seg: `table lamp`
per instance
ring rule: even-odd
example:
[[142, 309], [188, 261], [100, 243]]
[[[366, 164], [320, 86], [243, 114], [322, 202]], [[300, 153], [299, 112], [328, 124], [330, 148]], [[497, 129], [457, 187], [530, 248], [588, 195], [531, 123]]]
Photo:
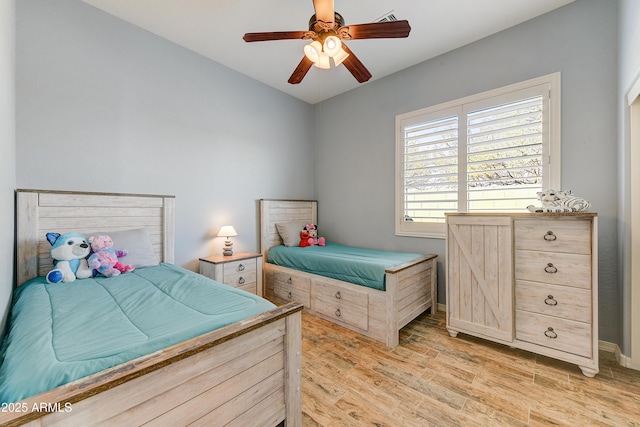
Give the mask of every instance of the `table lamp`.
[[229, 225], [223, 225], [220, 229], [217, 235], [219, 237], [224, 237], [226, 238], [223, 250], [223, 256], [229, 256], [233, 255], [233, 244], [229, 238], [238, 235], [236, 231], [233, 226]]

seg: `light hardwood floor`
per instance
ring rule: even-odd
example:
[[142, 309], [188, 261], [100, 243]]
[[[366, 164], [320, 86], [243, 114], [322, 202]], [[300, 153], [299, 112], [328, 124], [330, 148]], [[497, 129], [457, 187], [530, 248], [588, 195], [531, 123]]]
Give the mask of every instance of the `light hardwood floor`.
[[603, 353], [600, 357], [600, 373], [593, 379], [585, 377], [577, 366], [460, 334], [457, 338], [451, 338], [446, 331], [444, 313], [440, 312], [433, 318], [426, 312], [401, 330], [401, 344], [392, 351], [378, 342], [303, 312], [303, 426], [466, 426], [640, 426], [640, 372], [620, 367]]

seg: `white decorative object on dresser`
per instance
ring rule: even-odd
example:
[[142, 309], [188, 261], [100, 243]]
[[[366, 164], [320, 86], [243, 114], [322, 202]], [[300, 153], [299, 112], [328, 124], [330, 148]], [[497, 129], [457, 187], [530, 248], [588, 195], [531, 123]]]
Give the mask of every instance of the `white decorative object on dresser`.
[[493, 213], [481, 214], [447, 213], [447, 276], [446, 280], [447, 328], [453, 338], [461, 332], [579, 365], [585, 376], [592, 377], [599, 372], [598, 361], [598, 326], [597, 213]]
[[242, 252], [231, 255], [218, 255], [206, 258], [199, 258], [199, 270], [200, 274], [215, 280], [260, 296], [263, 294], [262, 277], [262, 255], [258, 253]]

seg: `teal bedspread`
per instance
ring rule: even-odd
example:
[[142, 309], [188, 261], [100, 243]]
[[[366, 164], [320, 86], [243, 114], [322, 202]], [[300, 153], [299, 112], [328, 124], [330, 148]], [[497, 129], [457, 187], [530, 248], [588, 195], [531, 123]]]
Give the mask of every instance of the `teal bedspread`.
[[370, 249], [343, 245], [329, 242], [325, 246], [295, 247], [277, 246], [270, 249], [268, 255], [268, 262], [273, 264], [344, 281], [380, 290], [385, 290], [385, 269], [413, 260], [422, 256], [421, 254]]
[[274, 308], [273, 304], [257, 296], [222, 284], [195, 273], [170, 264], [163, 264], [153, 267], [143, 268], [116, 277], [85, 279], [66, 284], [47, 284], [43, 277], [34, 278], [15, 291], [9, 330], [2, 347], [3, 362], [0, 368], [0, 402], [14, 402], [199, 335]]

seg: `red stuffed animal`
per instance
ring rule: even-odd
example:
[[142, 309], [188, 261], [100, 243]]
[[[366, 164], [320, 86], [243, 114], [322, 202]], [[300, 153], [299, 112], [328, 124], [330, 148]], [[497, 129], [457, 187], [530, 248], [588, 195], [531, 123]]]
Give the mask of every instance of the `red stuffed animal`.
[[300, 241], [299, 246], [301, 247], [305, 247], [312, 246], [310, 242], [309, 243], [310, 236], [308, 231], [304, 230], [300, 232]]

